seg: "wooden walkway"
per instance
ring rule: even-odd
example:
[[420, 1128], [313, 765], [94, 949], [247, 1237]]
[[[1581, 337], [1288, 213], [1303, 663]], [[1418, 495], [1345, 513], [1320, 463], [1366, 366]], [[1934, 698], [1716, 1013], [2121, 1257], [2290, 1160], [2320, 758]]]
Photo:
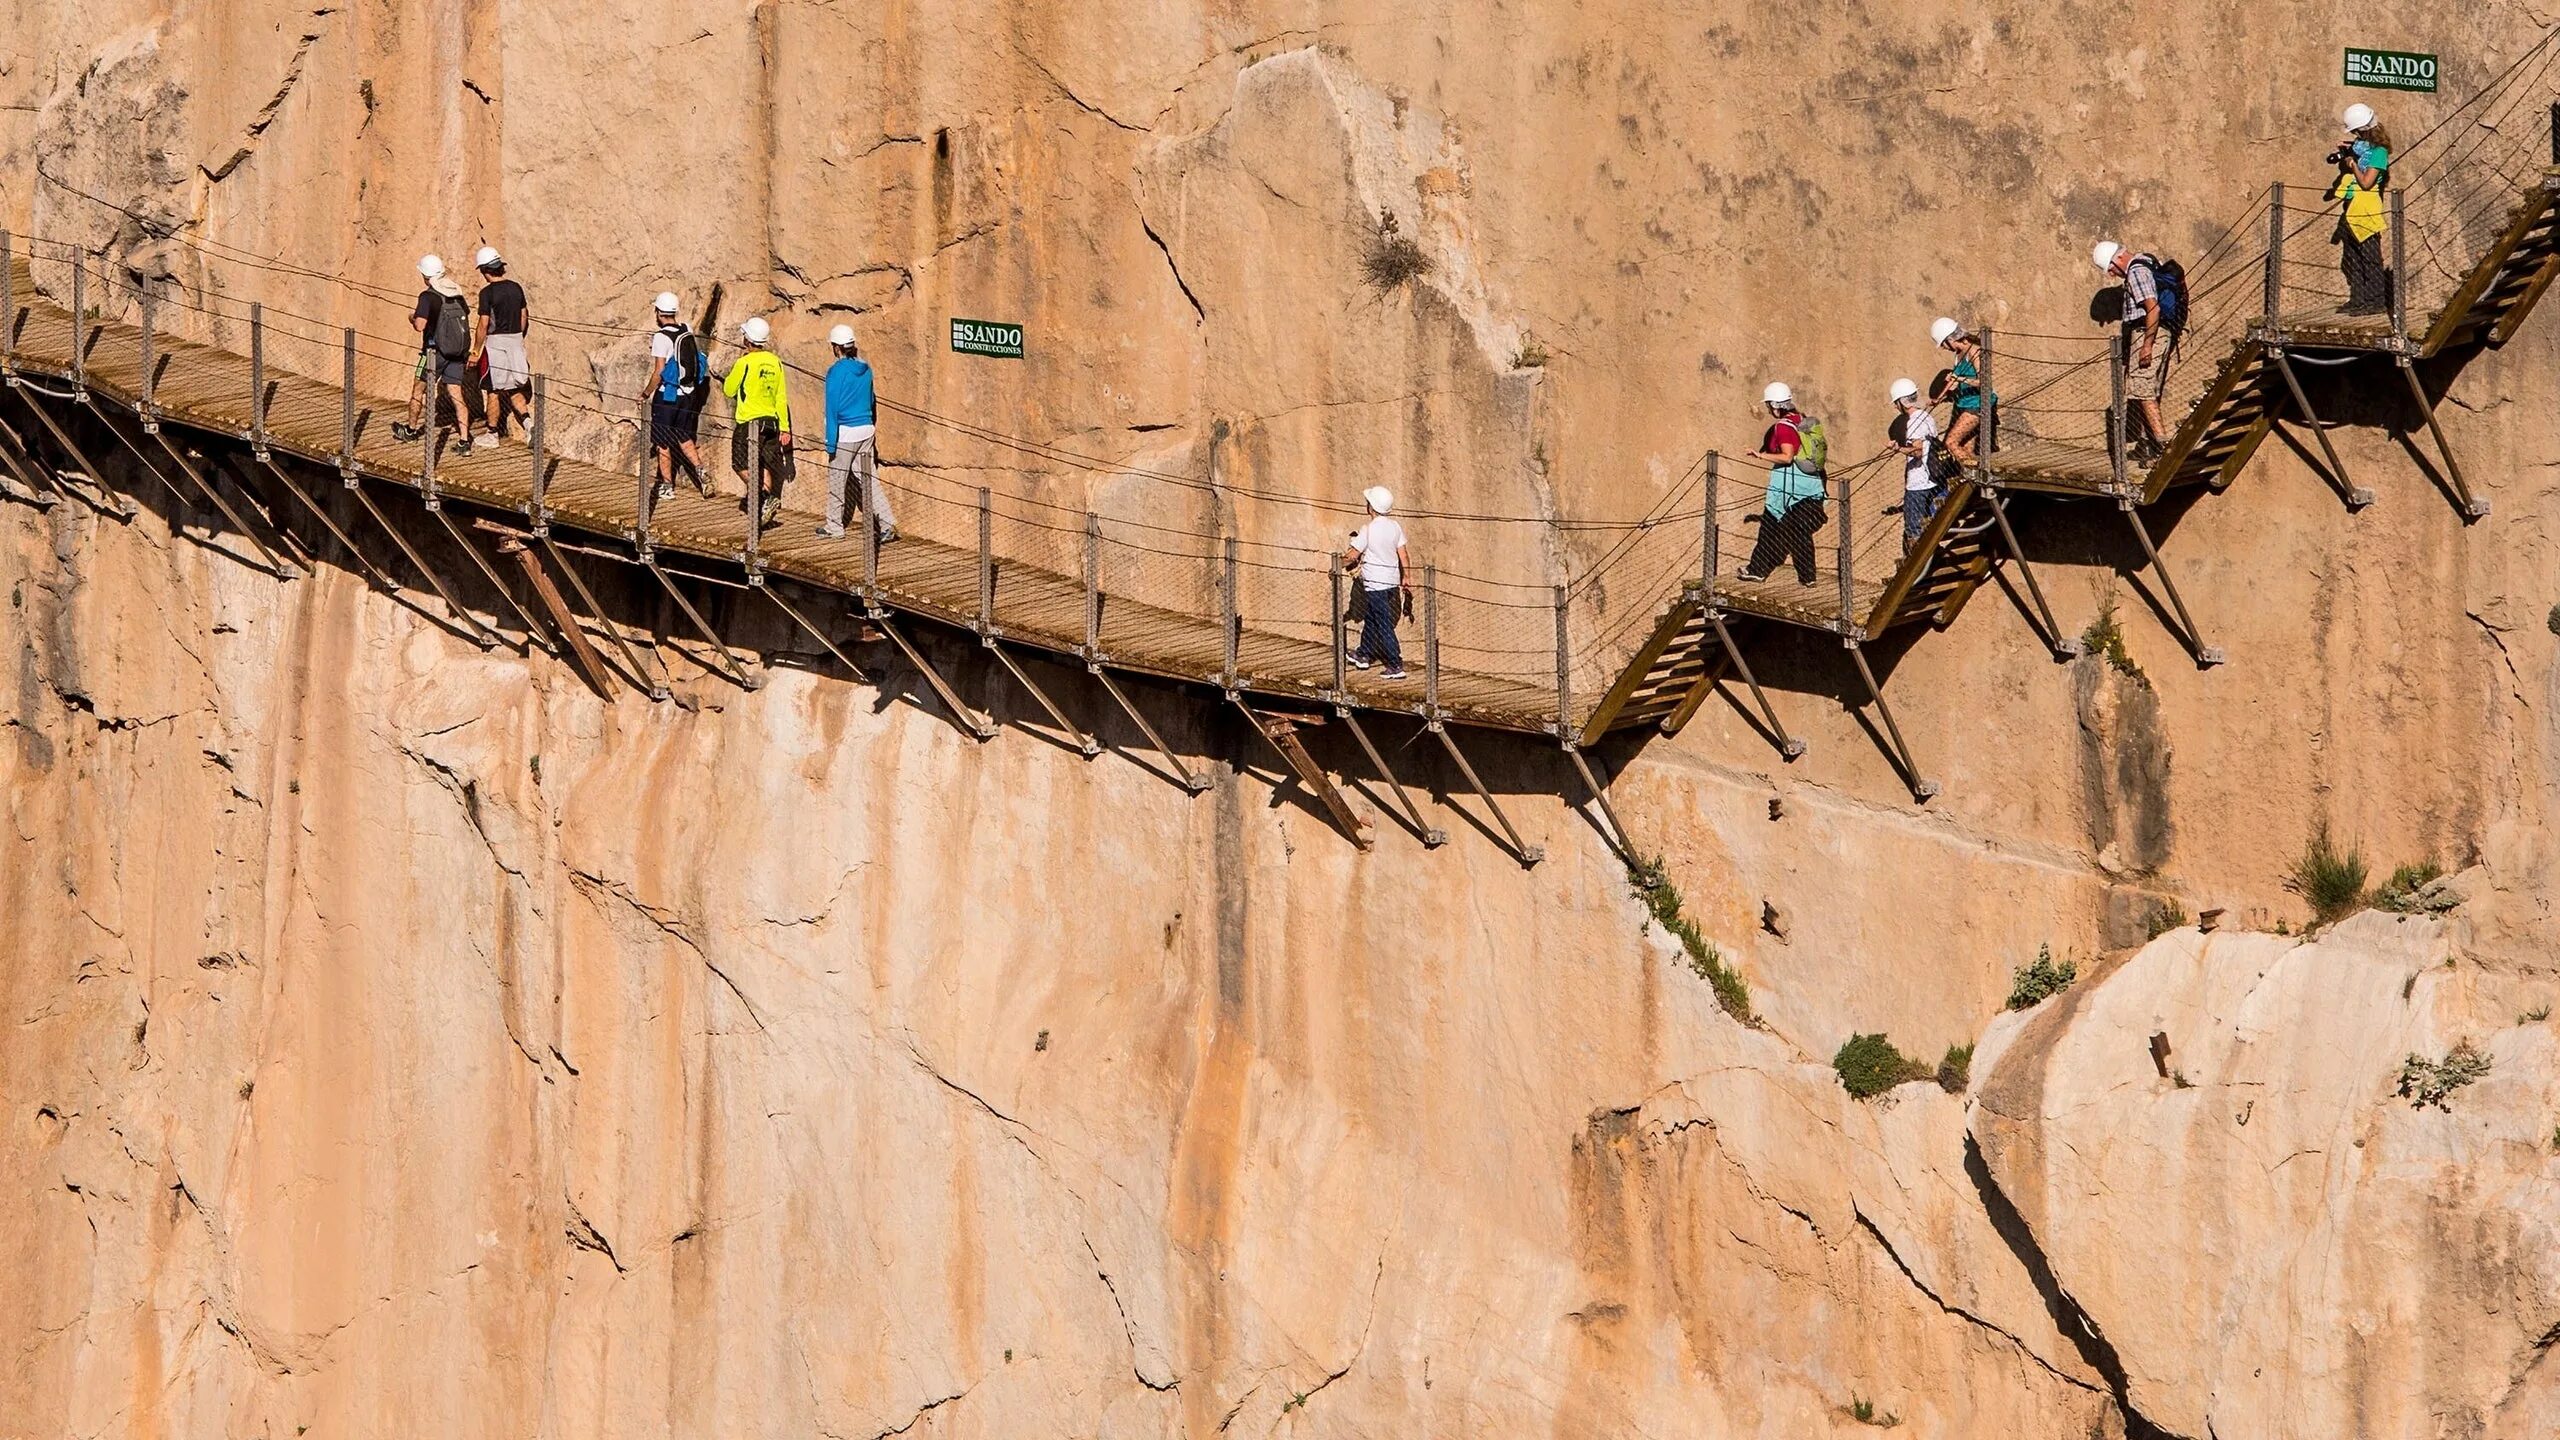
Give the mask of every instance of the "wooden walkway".
[[[1094, 666], [1219, 687], [1241, 695], [1409, 715], [1489, 729], [1549, 736], [1564, 732], [1555, 689], [1445, 666], [1431, 674], [1412, 626], [1405, 635], [1411, 679], [1388, 681], [1381, 672], [1346, 669], [1337, 689], [1334, 645], [1237, 626], [1231, 671], [1223, 617], [1194, 615], [1089, 589], [1083, 578], [910, 535], [878, 549], [875, 576], [866, 580], [863, 540], [823, 538], [814, 513], [790, 509], [759, 535], [750, 558], [743, 506], [737, 497], [708, 498], [680, 485], [674, 498], [655, 502], [646, 537], [655, 551], [758, 570]], [[355, 395], [352, 450], [344, 454], [348, 391], [342, 383], [269, 369], [262, 441], [272, 452], [530, 522], [538, 518], [621, 548], [640, 538], [643, 492], [639, 476], [511, 444], [476, 451], [448, 445], [431, 459], [424, 444], [394, 441], [390, 422], [405, 415], [407, 402]], [[138, 418], [142, 412], [144, 335], [137, 324], [91, 321], [76, 365], [71, 312], [37, 294], [24, 258], [12, 261], [17, 312], [4, 359], [14, 373], [60, 387], [72, 384]], [[150, 408], [158, 421], [244, 442], [253, 439], [253, 361], [247, 356], [159, 333], [153, 336]]]

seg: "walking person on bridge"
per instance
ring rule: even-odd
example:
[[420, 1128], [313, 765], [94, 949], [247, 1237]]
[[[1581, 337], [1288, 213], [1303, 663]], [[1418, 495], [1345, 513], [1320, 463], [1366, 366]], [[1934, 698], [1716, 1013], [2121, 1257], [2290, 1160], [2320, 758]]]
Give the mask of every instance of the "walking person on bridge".
[[1900, 505], [1903, 521], [1903, 548], [1906, 555], [1914, 548], [1946, 497], [1947, 489], [1936, 476], [1937, 427], [1929, 402], [1923, 399], [1917, 383], [1908, 378], [1894, 380], [1888, 396], [1899, 412], [1888, 435], [1892, 450], [1905, 456], [1905, 489]]
[[865, 511], [879, 543], [893, 542], [899, 534], [887, 498], [878, 481], [876, 447], [876, 405], [873, 369], [859, 354], [853, 327], [838, 323], [829, 333], [829, 342], [836, 357], [825, 376], [825, 403], [822, 431], [829, 460], [827, 506], [817, 533], [826, 538], [844, 537], [849, 484], [855, 488], [851, 503]]
[[2379, 315], [2389, 308], [2390, 287], [2394, 282], [2383, 257], [2383, 235], [2389, 221], [2382, 193], [2389, 187], [2390, 139], [2371, 107], [2358, 103], [2344, 112], [2345, 139], [2328, 156], [2340, 172], [2328, 195], [2343, 204], [2334, 238], [2340, 247], [2340, 267], [2350, 293], [2341, 313], [2348, 316]]
[[1986, 433], [1986, 423], [1996, 415], [1997, 394], [1986, 394], [1982, 384], [1982, 347], [1979, 338], [1950, 317], [1941, 317], [1930, 327], [1934, 344], [1957, 357], [1932, 396], [1932, 403], [1952, 401], [1954, 415], [1945, 437], [1945, 448], [1961, 463], [1970, 468], [1978, 463], [1975, 441], [1995, 438]]
[[678, 317], [679, 298], [672, 292], [661, 292], [653, 302], [657, 325], [650, 339], [651, 368], [646, 391], [651, 397], [649, 442], [655, 462], [658, 500], [673, 498], [675, 469], [681, 464], [698, 492], [706, 496], [712, 492], [698, 452], [698, 427], [708, 391], [708, 364], [698, 338]]
[[525, 339], [529, 328], [529, 304], [522, 284], [506, 277], [506, 264], [497, 249], [482, 246], [475, 257], [475, 266], [485, 282], [479, 296], [476, 341], [480, 353], [487, 404], [485, 444], [497, 444], [509, 414], [513, 413], [521, 433], [530, 423], [530, 371]]
[[425, 282], [409, 320], [421, 339], [407, 423], [392, 425], [393, 438], [405, 443], [419, 440], [436, 417], [437, 387], [441, 386], [451, 400], [463, 447], [472, 447], [472, 407], [468, 395], [472, 333], [471, 308], [459, 285], [449, 276], [439, 255], [423, 255], [417, 269]]
[[1385, 665], [1384, 679], [1408, 679], [1395, 631], [1401, 613], [1410, 609], [1410, 571], [1405, 530], [1390, 515], [1394, 497], [1385, 487], [1370, 487], [1362, 494], [1369, 514], [1365, 524], [1351, 532], [1349, 546], [1340, 559], [1345, 568], [1356, 565], [1361, 594], [1362, 636], [1349, 664], [1364, 671], [1374, 663]]
[[2186, 290], [2183, 270], [2147, 252], [2131, 252], [2115, 240], [2102, 240], [2093, 247], [2092, 259], [2097, 268], [2123, 281], [2122, 325], [2119, 341], [2125, 352], [2125, 398], [2141, 421], [2141, 433], [2129, 436], [2137, 459], [2147, 464], [2164, 454], [2168, 438], [2160, 416], [2170, 365], [2186, 322]]
[[1764, 391], [1764, 403], [1772, 420], [1754, 457], [1772, 466], [1753, 552], [1739, 573], [1744, 582], [1763, 582], [1782, 558], [1791, 561], [1800, 584], [1811, 587], [1817, 579], [1814, 538], [1828, 518], [1825, 510], [1827, 447], [1823, 426], [1800, 411], [1787, 384], [1773, 381]]
[[771, 326], [763, 317], [750, 317], [740, 329], [747, 349], [733, 364], [723, 382], [723, 392], [732, 402], [731, 466], [747, 487], [743, 507], [751, 525], [770, 525], [791, 475], [791, 436], [786, 375], [780, 360], [770, 348]]

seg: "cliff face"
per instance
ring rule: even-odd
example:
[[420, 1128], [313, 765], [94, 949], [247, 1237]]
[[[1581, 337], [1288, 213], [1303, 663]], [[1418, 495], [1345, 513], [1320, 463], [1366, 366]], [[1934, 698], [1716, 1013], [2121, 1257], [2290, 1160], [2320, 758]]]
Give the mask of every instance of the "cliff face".
[[[1621, 761], [1616, 804], [1753, 986], [1766, 1031], [1730, 1021], [1644, 914], [1536, 746], [1480, 756], [1548, 863], [1525, 875], [1463, 820], [1450, 847], [1352, 851], [1231, 722], [1170, 689], [1141, 702], [1218, 779], [1198, 800], [1117, 756], [1079, 761], [963, 647], [936, 652], [1012, 728], [981, 747], [936, 718], [910, 670], [855, 685], [753, 607], [715, 617], [774, 662], [753, 695], [686, 667], [672, 703], [603, 702], [547, 660], [484, 654], [336, 568], [278, 587], [148, 512], [132, 526], [0, 509], [13, 681], [1, 749], [8, 1212], [0, 1412], [86, 1434], [550, 1434], [1848, 1433], [1860, 1403], [1923, 1434], [2409, 1434], [2542, 1435], [2553, 1423], [2549, 1027], [2555, 858], [2554, 320], [2453, 379], [2447, 423], [2496, 513], [2466, 529], [2379, 428], [2336, 437], [2381, 504], [2351, 517], [2283, 445], [2175, 524], [2168, 561], [2229, 665], [2198, 675], [2125, 583], [2114, 517], [2053, 507], [2027, 519], [2067, 628], [2116, 612], [2129, 656], [2055, 669], [1996, 595], [1892, 661], [1891, 697], [1946, 795], [1913, 809], [1811, 638], [1761, 661], [1813, 754], [1789, 768], [1727, 710]], [[2121, 7], [1887, 5], [1849, 31], [1647, 7], [1394, 16], [1328, 7], [781, 6], [611, 16], [572, 6], [15, 5], [0, 124], [0, 212], [184, 282], [210, 274], [167, 230], [400, 288], [416, 252], [502, 245], [546, 317], [627, 326], [660, 286], [754, 297], [799, 359], [849, 316], [896, 394], [1130, 465], [1331, 496], [1383, 478], [1416, 506], [1595, 518], [1641, 514], [1705, 447], [1747, 448], [1759, 384], [1781, 375], [1862, 436], [1941, 310], [2053, 331], [2082, 306], [2093, 231], [2191, 251], [2271, 173], [2307, 176], [2338, 102], [2327, 9], [2279, 3], [2128, 30]], [[2039, 943], [2088, 962], [2142, 940], [2168, 902], [2230, 910], [1985, 1035], [1975, 1100], [1913, 1085], [1860, 1105], [1821, 1062], [1853, 1030], [1929, 1054], [1979, 1034]], [[2302, 918], [2283, 869], [2321, 821], [2377, 857], [2470, 866], [2453, 920], [2359, 920], [2309, 945], [2230, 930]], [[2358, 24], [2448, 56], [2448, 93], [2483, 81], [2531, 36], [2523, 13], [2382, 5]], [[1537, 582], [1590, 556], [1523, 526], [1439, 537], [1445, 562]], [[2390, 1094], [2402, 1056], [2474, 1037], [2494, 1068], [2436, 1111]], [[952, 314], [1028, 322], [1033, 360], [974, 367], [941, 343]], [[1382, 210], [1432, 259], [1421, 283], [1382, 294], [1359, 271]], [[1143, 480], [1056, 473], [1061, 503], [1156, 514]], [[542, 363], [607, 374], [631, 343], [551, 330]], [[1258, 533], [1307, 541], [1320, 522], [1268, 504]], [[1063, 672], [1080, 719], [1135, 745]]]

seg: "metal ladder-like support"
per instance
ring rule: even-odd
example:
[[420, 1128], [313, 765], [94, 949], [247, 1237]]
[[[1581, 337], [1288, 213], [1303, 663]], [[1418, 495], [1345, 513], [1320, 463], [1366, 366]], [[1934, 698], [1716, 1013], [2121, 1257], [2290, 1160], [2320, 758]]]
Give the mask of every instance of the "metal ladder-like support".
[[2190, 652], [2200, 669], [2224, 663], [2226, 654], [2220, 647], [2205, 645], [2199, 630], [2161, 556], [2131, 496], [2119, 499], [2120, 508], [2145, 554], [2147, 567], [2157, 579], [2178, 623], [2178, 639]]

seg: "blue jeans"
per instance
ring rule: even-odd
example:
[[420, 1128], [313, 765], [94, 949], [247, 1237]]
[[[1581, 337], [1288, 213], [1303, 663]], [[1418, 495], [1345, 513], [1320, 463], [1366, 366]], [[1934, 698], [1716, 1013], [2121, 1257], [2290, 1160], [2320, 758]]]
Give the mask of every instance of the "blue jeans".
[[1403, 669], [1403, 664], [1395, 630], [1400, 615], [1401, 593], [1400, 588], [1372, 589], [1363, 586], [1362, 634], [1355, 655], [1380, 662], [1390, 669]]
[[1903, 503], [1904, 546], [1907, 551], [1916, 544], [1946, 498], [1947, 488], [1941, 484], [1926, 490], [1906, 490]]

